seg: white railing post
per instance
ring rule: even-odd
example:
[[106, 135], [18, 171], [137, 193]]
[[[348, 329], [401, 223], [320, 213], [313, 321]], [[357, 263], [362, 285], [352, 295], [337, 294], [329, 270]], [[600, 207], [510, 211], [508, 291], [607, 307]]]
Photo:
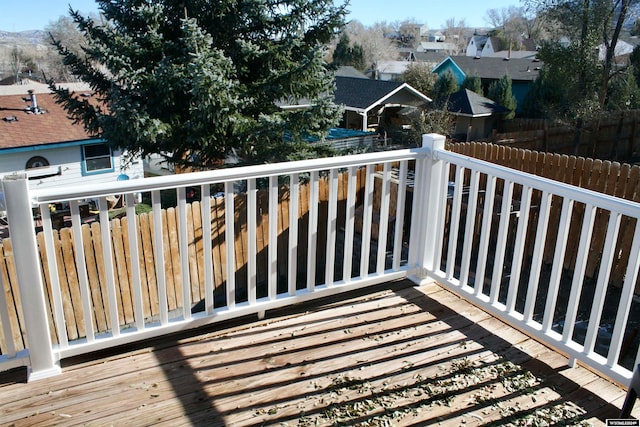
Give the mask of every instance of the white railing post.
[[2, 181], [2, 186], [4, 191], [9, 229], [13, 250], [19, 289], [24, 317], [27, 343], [29, 352], [30, 364], [28, 372], [28, 381], [49, 377], [61, 373], [59, 365], [53, 356], [52, 343], [45, 301], [45, 294], [35, 232], [27, 178], [25, 174], [5, 176]]
[[443, 243], [436, 241], [438, 235], [437, 228], [439, 223], [438, 218], [444, 195], [442, 193], [444, 186], [443, 180], [444, 176], [444, 162], [436, 159], [434, 155], [437, 150], [444, 150], [445, 137], [438, 134], [424, 134], [422, 138], [422, 145], [427, 151], [427, 156], [422, 160], [416, 160], [416, 172], [414, 188], [414, 197], [412, 217], [411, 247], [409, 256], [410, 264], [416, 267], [416, 273], [410, 278], [418, 283], [424, 280], [428, 271], [435, 271], [437, 260], [435, 260], [436, 246]]

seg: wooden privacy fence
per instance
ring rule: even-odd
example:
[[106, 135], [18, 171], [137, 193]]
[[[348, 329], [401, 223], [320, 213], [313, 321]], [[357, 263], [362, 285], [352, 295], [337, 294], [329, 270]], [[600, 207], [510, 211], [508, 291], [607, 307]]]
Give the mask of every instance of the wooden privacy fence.
[[[448, 150], [511, 168], [594, 191], [640, 203], [640, 167], [595, 159], [519, 149], [493, 144], [472, 142], [451, 144], [447, 145]], [[618, 287], [623, 282], [633, 237], [634, 219], [623, 217], [620, 226], [620, 234], [610, 282]], [[609, 214], [599, 210], [596, 214], [593, 235], [591, 239], [591, 253], [587, 263], [586, 277], [592, 279], [597, 275], [603, 249]], [[581, 224], [585, 209], [584, 204], [577, 204], [573, 209], [568, 248], [577, 248], [580, 237], [580, 230], [577, 224]], [[551, 205], [551, 212], [548, 233], [557, 233], [562, 206], [558, 199], [554, 198]], [[535, 234], [538, 220], [536, 206], [540, 206], [540, 192], [534, 192], [532, 200], [533, 209], [529, 217], [528, 234]], [[563, 264], [566, 270], [574, 271], [576, 252], [569, 250]], [[543, 261], [550, 264], [553, 260], [554, 248], [549, 245], [543, 253]], [[535, 238], [529, 235], [526, 253], [532, 255]], [[636, 294], [640, 294], [640, 285], [636, 283]], [[514, 191], [514, 197], [519, 197], [517, 185]]]
[[[85, 337], [85, 332], [78, 272], [74, 258], [76, 249], [71, 228], [63, 228], [54, 232], [57, 266], [63, 304], [66, 331], [70, 340]], [[111, 330], [102, 248], [100, 223], [94, 222], [82, 225], [84, 252], [92, 304], [94, 328], [97, 334]], [[130, 257], [127, 217], [110, 220], [119, 318], [120, 326], [134, 323], [134, 303], [131, 266], [127, 261]], [[142, 286], [145, 319], [154, 319], [160, 315], [155, 268], [152, 213], [136, 214], [139, 248], [139, 263]], [[180, 315], [182, 304], [182, 281], [180, 259], [178, 255], [179, 241], [177, 208], [163, 209], [163, 244], [170, 255], [165, 257], [164, 267], [166, 278], [168, 310]], [[189, 268], [191, 299], [196, 303], [192, 310], [199, 311], [198, 302], [205, 299], [203, 228], [200, 201], [195, 201], [187, 205]], [[10, 237], [0, 242], [0, 272], [10, 311], [10, 321], [13, 327], [15, 345], [18, 350], [25, 349], [25, 331]], [[225, 213], [225, 197], [214, 197], [211, 204], [213, 275], [216, 305], [224, 306], [226, 276]], [[248, 242], [246, 193], [239, 193], [234, 196], [235, 222], [235, 284], [238, 303], [247, 298], [241, 294], [247, 285]], [[259, 190], [257, 198], [257, 257], [256, 268], [259, 294], [261, 282], [267, 281], [269, 236], [268, 223], [268, 190]], [[278, 196], [278, 267], [279, 285], [286, 289], [289, 212], [289, 193], [287, 185], [281, 185]], [[298, 254], [299, 288], [306, 285], [307, 231], [309, 224], [309, 184], [302, 184], [298, 207], [299, 228], [298, 239]], [[327, 179], [321, 179], [319, 187], [318, 235], [325, 235], [327, 226], [329, 187]], [[340, 173], [338, 181], [338, 227], [344, 227], [348, 175]], [[47, 269], [43, 268], [42, 275], [48, 296], [48, 311], [53, 342], [57, 342], [55, 323], [52, 314], [53, 295]], [[321, 284], [324, 279], [324, 256], [327, 243], [318, 239], [316, 250], [316, 281]], [[365, 182], [366, 170], [362, 168], [357, 171], [356, 200], [361, 204]], [[37, 237], [42, 267], [48, 264], [43, 233], [38, 233]], [[380, 204], [379, 190], [373, 201], [375, 210]], [[0, 349], [6, 348], [4, 342], [0, 342]], [[343, 274], [336, 268], [336, 276]]]
[[640, 110], [631, 110], [611, 114], [599, 120], [594, 120], [584, 123], [579, 133], [578, 147], [575, 146], [576, 128], [574, 124], [556, 124], [543, 119], [514, 119], [503, 122], [503, 133], [497, 133], [492, 136], [493, 143], [510, 146], [515, 148], [566, 154], [574, 154], [590, 158], [617, 159], [627, 161], [638, 158], [640, 154]]

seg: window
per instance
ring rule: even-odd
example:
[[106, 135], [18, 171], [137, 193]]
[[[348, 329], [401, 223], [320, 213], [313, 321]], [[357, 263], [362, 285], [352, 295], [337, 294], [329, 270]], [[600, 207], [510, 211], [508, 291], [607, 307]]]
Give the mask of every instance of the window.
[[91, 144], [82, 146], [83, 162], [83, 174], [88, 174], [110, 172], [114, 170], [112, 159], [112, 155], [110, 147], [106, 144]]
[[32, 157], [26, 162], [25, 169], [28, 169], [41, 167], [45, 167], [50, 165], [48, 160], [45, 158], [41, 156], [35, 156], [33, 157]]

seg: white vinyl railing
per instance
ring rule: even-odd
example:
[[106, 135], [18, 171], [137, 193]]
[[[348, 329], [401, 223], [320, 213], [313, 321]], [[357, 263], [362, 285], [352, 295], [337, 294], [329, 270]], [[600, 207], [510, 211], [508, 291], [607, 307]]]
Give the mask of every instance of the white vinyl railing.
[[[429, 277], [494, 315], [544, 343], [568, 355], [572, 365], [577, 360], [623, 384], [628, 384], [634, 367], [640, 362], [637, 333], [640, 323], [638, 302], [634, 303], [640, 263], [640, 204], [524, 173], [446, 151], [440, 147], [434, 149], [428, 175], [421, 177], [422, 181], [437, 182], [438, 188], [430, 187], [432, 193], [428, 204], [416, 209], [429, 211], [431, 222], [438, 224], [429, 235], [436, 244], [425, 249], [423, 263]], [[624, 269], [624, 280], [621, 286], [613, 285], [611, 279], [614, 269]], [[633, 308], [635, 316], [630, 317]]]
[[[263, 315], [266, 310], [396, 279], [434, 280], [499, 318], [624, 385], [631, 379], [630, 367], [640, 362], [630, 326], [640, 259], [640, 205], [501, 167], [444, 150], [444, 136], [424, 135], [422, 148], [259, 166], [228, 169], [91, 186], [29, 191], [25, 177], [7, 177], [3, 181], [28, 345], [28, 358], [21, 356], [30, 368], [30, 380], [59, 373], [59, 360], [66, 357], [170, 333], [252, 313]], [[72, 339], [66, 333], [64, 303], [56, 270], [60, 264], [48, 206], [52, 203], [68, 202], [75, 248], [83, 248], [82, 219], [77, 205], [88, 198], [98, 201], [103, 260], [100, 275], [111, 329], [100, 331], [92, 317], [94, 300], [82, 250], [75, 257], [84, 335]], [[133, 322], [123, 322], [118, 303], [117, 277], [106, 196], [125, 195], [129, 256], [127, 270], [132, 282]], [[202, 249], [204, 301], [192, 301], [189, 222], [186, 188], [197, 187], [201, 196]], [[143, 192], [152, 203], [153, 250], [142, 246], [135, 213], [135, 198]], [[176, 195], [177, 247], [168, 247], [162, 235], [161, 195], [169, 191]], [[160, 312], [151, 317], [144, 308], [139, 261], [152, 259], [156, 269], [154, 289]], [[224, 229], [226, 278], [223, 288], [213, 284], [212, 227]], [[181, 307], [172, 310], [167, 302], [169, 290], [163, 267], [169, 257], [179, 257], [177, 280], [181, 283]], [[36, 206], [42, 214], [46, 261], [41, 263], [31, 213]], [[240, 234], [248, 236], [242, 243], [248, 255], [242, 278], [236, 270], [236, 243]], [[257, 238], [275, 243], [266, 246], [266, 268], [257, 269]], [[212, 224], [212, 205], [221, 197], [224, 203], [224, 222]], [[625, 262], [623, 286], [610, 285], [611, 271]], [[278, 214], [283, 188], [288, 194], [288, 215]], [[246, 203], [246, 219], [238, 219], [235, 203]], [[10, 348], [2, 355], [5, 363], [19, 364]], [[47, 295], [41, 271], [48, 271], [52, 296]], [[5, 339], [13, 333], [1, 317]], [[259, 204], [259, 191], [268, 195], [267, 205]], [[629, 234], [634, 238], [627, 252], [623, 242]], [[328, 190], [324, 199], [318, 194], [321, 182]], [[278, 230], [287, 229], [287, 239], [279, 239]], [[584, 273], [595, 264], [595, 277]]]
[[[407, 264], [409, 237], [403, 234], [405, 217], [412, 209], [405, 204], [407, 189], [414, 190], [407, 182], [409, 163], [425, 155], [422, 149], [398, 151], [237, 168], [94, 185], [58, 188], [41, 191], [29, 190], [25, 176], [6, 177], [3, 182], [8, 206], [8, 215], [23, 308], [29, 355], [30, 380], [58, 373], [59, 359], [254, 313], [262, 316], [266, 310], [405, 277], [411, 269]], [[188, 221], [194, 210], [187, 202], [187, 188], [200, 190], [201, 254], [197, 255], [202, 263], [204, 283], [193, 283], [191, 275], [194, 241]], [[68, 203], [74, 257], [62, 257], [58, 232], [53, 226], [50, 205]], [[123, 249], [112, 247], [114, 229], [110, 224], [107, 200], [109, 196], [125, 197], [126, 227], [122, 221]], [[143, 241], [135, 206], [141, 194], [152, 203], [152, 249]], [[95, 200], [99, 211], [95, 217], [100, 231], [89, 246], [79, 206], [85, 200]], [[163, 234], [168, 216], [162, 214], [162, 195], [173, 193], [177, 214], [176, 239], [168, 242]], [[45, 258], [40, 256], [32, 216], [32, 207], [41, 214]], [[266, 240], [266, 271], [258, 275], [257, 238]], [[215, 266], [212, 254], [214, 226], [224, 242], [221, 258]], [[140, 277], [149, 264], [155, 265], [155, 282], [151, 291], [144, 288], [149, 284]], [[123, 291], [131, 301], [133, 321], [123, 321]], [[100, 329], [95, 318], [99, 303], [104, 308], [108, 330]], [[224, 205], [223, 221], [212, 223], [212, 203]], [[214, 267], [226, 269], [223, 287], [214, 287]], [[146, 292], [157, 296], [158, 315], [149, 314]], [[236, 259], [238, 247], [247, 252], [245, 268], [238, 274]], [[92, 253], [99, 271], [89, 274], [86, 253]], [[178, 292], [179, 306], [172, 309], [168, 301], [169, 292]], [[79, 337], [68, 335], [68, 322], [78, 323]], [[204, 286], [203, 300], [193, 300], [194, 287]], [[245, 203], [246, 218], [239, 218], [234, 204]], [[130, 288], [124, 291], [118, 284], [122, 274], [127, 275]], [[281, 213], [283, 192], [287, 192], [288, 214]], [[401, 201], [390, 211], [392, 183], [395, 187], [393, 198]], [[2, 352], [5, 363], [15, 359], [13, 351]], [[172, 261], [172, 278], [167, 277], [165, 263]], [[298, 214], [302, 203], [309, 208], [302, 219]], [[117, 257], [116, 253], [128, 255], [125, 266]], [[258, 191], [269, 200], [259, 204]], [[66, 275], [72, 277], [69, 284], [58, 279]], [[283, 228], [288, 234], [288, 241], [278, 234]], [[99, 283], [90, 280], [90, 274], [99, 275]], [[16, 332], [7, 329], [5, 342]], [[319, 195], [321, 183], [329, 195]], [[178, 284], [170, 289], [169, 279]], [[304, 260], [298, 252], [307, 254]]]

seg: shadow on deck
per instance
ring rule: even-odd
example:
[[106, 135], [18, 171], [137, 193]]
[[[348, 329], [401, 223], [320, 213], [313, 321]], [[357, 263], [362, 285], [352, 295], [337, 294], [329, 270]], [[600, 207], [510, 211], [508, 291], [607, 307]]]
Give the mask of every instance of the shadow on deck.
[[624, 390], [581, 367], [568, 368], [566, 358], [531, 339], [434, 284], [416, 287], [407, 280], [267, 313], [268, 318], [262, 321], [246, 318], [129, 347], [63, 361], [63, 375], [27, 384], [24, 369], [0, 374], [0, 418], [9, 425], [204, 425], [208, 426], [311, 425], [498, 425], [604, 425], [606, 418], [616, 418], [625, 396]]

